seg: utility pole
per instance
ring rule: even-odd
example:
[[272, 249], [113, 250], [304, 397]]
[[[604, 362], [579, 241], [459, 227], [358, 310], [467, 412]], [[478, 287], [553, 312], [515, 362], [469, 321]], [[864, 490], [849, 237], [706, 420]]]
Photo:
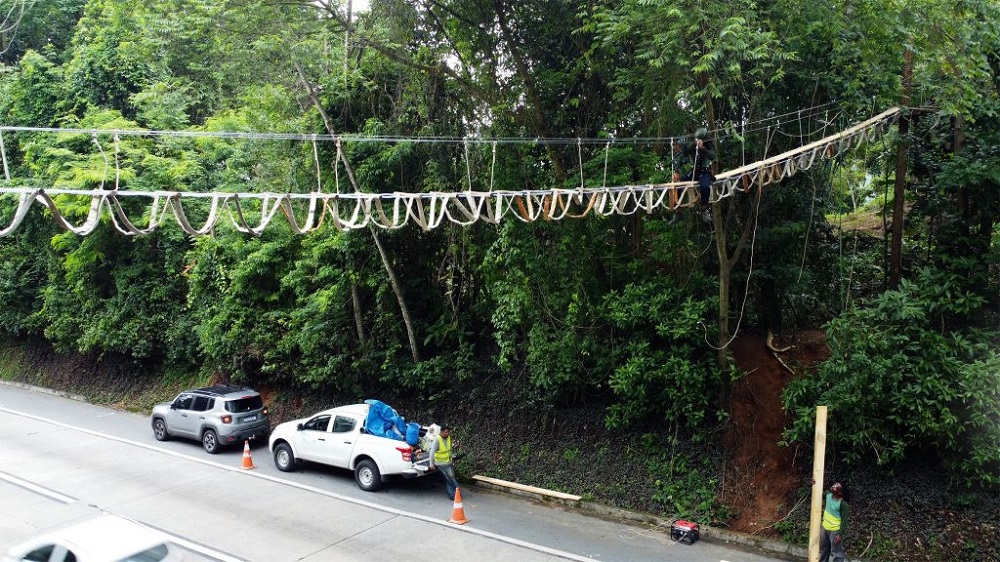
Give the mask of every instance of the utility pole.
[[909, 124], [909, 106], [911, 102], [911, 94], [913, 51], [908, 45], [904, 53], [903, 82], [903, 94], [901, 103], [903, 108], [898, 127], [899, 133], [895, 179], [891, 246], [890, 250], [889, 289], [894, 289], [898, 288], [901, 276], [902, 250], [902, 235], [904, 219], [904, 195], [906, 182]]

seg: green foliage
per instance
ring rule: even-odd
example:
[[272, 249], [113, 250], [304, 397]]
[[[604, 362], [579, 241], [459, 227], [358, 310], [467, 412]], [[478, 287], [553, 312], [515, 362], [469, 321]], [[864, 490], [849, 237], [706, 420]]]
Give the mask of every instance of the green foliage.
[[[46, 250], [48, 246], [46, 242], [49, 232], [31, 227], [17, 230], [12, 236], [0, 238], [0, 299], [5, 304], [0, 310], [0, 330], [15, 336], [40, 334], [39, 327], [31, 320], [42, 305], [42, 299], [48, 280], [47, 268], [53, 256]], [[9, 217], [0, 212], [0, 225]]]
[[303, 248], [294, 264], [281, 280], [282, 289], [295, 296], [284, 320], [286, 328], [271, 345], [275, 348], [268, 352], [269, 364], [264, 367], [276, 379], [283, 375], [280, 365], [292, 366], [293, 379], [310, 384], [350, 388], [358, 383], [358, 377], [353, 372], [351, 348], [354, 344], [349, 331], [350, 319], [345, 308], [341, 304], [350, 300], [350, 277], [345, 270], [341, 253], [344, 246], [343, 235], [318, 235], [303, 241]]
[[587, 277], [585, 260], [570, 249], [581, 242], [580, 236], [602, 238], [600, 231], [588, 232], [586, 225], [573, 225], [578, 237], [574, 238], [568, 229], [540, 229], [538, 239], [518, 236], [522, 226], [508, 222], [491, 251], [492, 259], [485, 266], [490, 294], [496, 305], [492, 316], [496, 339], [500, 347], [499, 364], [506, 369], [523, 359], [527, 365], [532, 385], [550, 396], [574, 397], [600, 384], [609, 366], [604, 337], [598, 324], [596, 298], [601, 292], [599, 280]]
[[785, 76], [785, 64], [794, 60], [796, 55], [781, 39], [775, 28], [786, 34], [786, 29], [777, 27], [750, 2], [682, 2], [668, 3], [634, 0], [617, 4], [597, 5], [587, 4], [580, 13], [583, 23], [579, 31], [593, 34], [594, 38], [588, 54], [607, 64], [616, 98], [622, 101], [640, 100], [637, 104], [623, 104], [620, 110], [626, 115], [620, 122], [640, 122], [662, 134], [676, 136], [686, 109], [703, 118], [709, 113], [707, 103], [765, 89]]
[[262, 372], [274, 369], [267, 361], [268, 352], [287, 330], [287, 312], [283, 304], [290, 295], [283, 289], [281, 281], [295, 261], [291, 258], [299, 241], [288, 233], [275, 230], [260, 239], [247, 240], [231, 236], [224, 240], [200, 239], [196, 244], [195, 265], [190, 269], [189, 280], [191, 287], [187, 302], [197, 322], [199, 339], [209, 370], [234, 374], [235, 379], [252, 380]]
[[694, 301], [686, 292], [664, 280], [626, 286], [621, 293], [611, 293], [605, 298], [604, 307], [615, 328], [627, 337], [616, 350], [617, 366], [608, 383], [619, 400], [609, 410], [607, 424], [611, 427], [624, 427], [647, 419], [697, 427], [705, 420], [721, 380], [718, 370], [701, 342], [701, 328], [714, 304], [709, 300]]
[[165, 82], [158, 82], [131, 96], [130, 103], [137, 108], [137, 118], [151, 128], [161, 130], [177, 130], [188, 126], [188, 109], [190, 102], [190, 95], [189, 88], [180, 81], [174, 80], [169, 83]]
[[136, 40], [139, 31], [138, 22], [131, 14], [132, 5], [140, 3], [114, 0], [96, 0], [87, 3], [84, 14], [73, 41], [74, 50], [72, 59], [67, 63], [67, 74], [72, 92], [80, 104], [88, 104], [95, 107], [115, 109], [126, 115], [133, 115], [128, 101], [131, 95], [141, 91], [152, 78], [154, 62], [143, 55]]
[[383, 371], [380, 380], [394, 388], [419, 393], [431, 402], [443, 396], [454, 398], [449, 389], [461, 382], [470, 380], [476, 373], [478, 366], [473, 359], [471, 346], [463, 345], [453, 352], [442, 354], [414, 364], [398, 365]]
[[73, 29], [82, 13], [86, 0], [48, 0], [41, 2], [26, 0], [15, 0], [4, 4], [5, 19], [4, 24], [3, 51], [0, 55], [0, 63], [6, 66], [14, 66], [29, 51], [50, 52], [57, 55], [63, 53], [72, 36]]
[[699, 452], [686, 452], [677, 449], [676, 444], [663, 444], [661, 436], [651, 434], [643, 436], [643, 446], [652, 453], [647, 457], [647, 470], [655, 477], [654, 486], [653, 501], [664, 506], [665, 512], [671, 516], [709, 523], [724, 520], [730, 515], [726, 507], [716, 502], [722, 482], [719, 476], [720, 472], [717, 459]]
[[63, 70], [46, 57], [34, 51], [28, 51], [18, 62], [15, 72], [10, 76], [5, 77], [0, 84], [0, 108], [5, 122], [26, 126], [52, 126], [60, 112], [67, 104], [67, 95], [66, 86], [63, 80]]
[[961, 327], [968, 319], [980, 313], [984, 301], [959, 279], [949, 273], [925, 268], [916, 281], [904, 281], [899, 290], [886, 292], [866, 307], [853, 309], [830, 323], [828, 330], [831, 356], [813, 376], [793, 381], [786, 389], [783, 399], [796, 418], [785, 438], [806, 443], [810, 440], [815, 404], [829, 405], [832, 419], [828, 435], [850, 463], [873, 457], [880, 464], [896, 463], [911, 454], [934, 451], [953, 472], [956, 482], [967, 486], [1000, 484], [1000, 422], [1000, 356], [995, 349], [1000, 333]]
[[[12, 332], [43, 333], [59, 349], [98, 353], [115, 352], [138, 358], [177, 360], [190, 366], [190, 335], [177, 328], [184, 325], [184, 311], [176, 306], [185, 299], [186, 286], [179, 274], [187, 242], [178, 232], [165, 230], [144, 239], [129, 239], [120, 235], [108, 223], [86, 238], [66, 232], [55, 234], [45, 228], [29, 229], [8, 247], [11, 253], [8, 272], [24, 275], [19, 283], [45, 276], [32, 292], [8, 287], [18, 304], [9, 308], [7, 329]], [[140, 183], [136, 178], [148, 156], [149, 144], [133, 137], [119, 142], [117, 174], [110, 160], [116, 157], [108, 139], [74, 134], [24, 136], [21, 144], [24, 168], [35, 171], [38, 178], [61, 186], [90, 189], [115, 186], [116, 177], [122, 189]], [[80, 222], [90, 211], [89, 199], [65, 195], [55, 197], [61, 213], [72, 223]], [[116, 111], [97, 111], [88, 114], [77, 123], [84, 127], [133, 128]], [[34, 256], [32, 267], [26, 267], [27, 256]]]

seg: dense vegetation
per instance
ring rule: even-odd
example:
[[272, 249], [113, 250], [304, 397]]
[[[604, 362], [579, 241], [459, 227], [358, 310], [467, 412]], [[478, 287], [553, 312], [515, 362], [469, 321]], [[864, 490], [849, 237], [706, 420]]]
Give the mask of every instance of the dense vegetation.
[[[188, 372], [273, 388], [297, 388], [339, 395], [398, 394], [453, 408], [464, 399], [448, 390], [491, 384], [541, 418], [566, 409], [599, 404], [607, 429], [650, 433], [646, 446], [667, 456], [646, 467], [664, 480], [705, 468], [689, 450], [726, 419], [730, 385], [738, 376], [725, 347], [737, 331], [788, 333], [821, 326], [829, 331], [831, 358], [787, 387], [783, 400], [793, 416], [785, 440], [810, 446], [815, 404], [826, 403], [834, 414], [830, 442], [850, 464], [895, 466], [916, 458], [945, 468], [951, 486], [969, 493], [1000, 487], [1000, 6], [997, 2], [788, 1], [373, 0], [369, 9], [352, 14], [350, 1], [137, 0], [14, 0], [1, 36], [0, 121], [3, 131], [6, 186], [233, 192], [306, 192], [316, 189], [374, 192], [552, 189], [670, 181], [672, 141], [704, 125], [718, 142], [721, 171], [802, 145], [805, 127], [831, 133], [909, 98], [905, 129], [769, 187], [715, 202], [711, 228], [687, 212], [674, 224], [667, 212], [585, 219], [339, 232], [331, 228], [300, 237], [278, 220], [257, 238], [224, 227], [197, 239], [169, 226], [142, 237], [123, 237], [106, 224], [88, 237], [61, 231], [40, 207], [0, 243], [0, 328], [5, 339], [46, 338], [57, 350], [132, 358], [165, 375]], [[722, 513], [705, 482], [679, 501], [667, 484], [656, 493], [665, 510]], [[227, 137], [221, 131], [353, 135], [367, 140], [343, 143]], [[902, 213], [893, 213], [898, 146], [907, 158]], [[90, 200], [63, 194], [55, 199], [71, 219], [84, 217]], [[16, 197], [0, 194], [0, 229], [12, 221]], [[860, 210], [880, 213], [878, 229], [849, 225]], [[112, 134], [137, 129], [190, 132], [188, 136]], [[913, 52], [912, 80], [904, 80], [904, 52]], [[899, 225], [901, 247], [890, 247], [888, 231]]]

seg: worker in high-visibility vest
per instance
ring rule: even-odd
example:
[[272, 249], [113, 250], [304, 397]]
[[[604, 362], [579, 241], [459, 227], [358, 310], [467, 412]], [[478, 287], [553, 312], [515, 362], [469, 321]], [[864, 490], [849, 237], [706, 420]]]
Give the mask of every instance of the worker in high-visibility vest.
[[850, 511], [843, 484], [836, 481], [826, 493], [820, 542], [820, 562], [844, 562], [845, 556], [843, 534], [846, 530]]
[[446, 490], [450, 498], [454, 500], [456, 490], [459, 486], [453, 465], [452, 444], [449, 427], [445, 425], [441, 427], [438, 437], [432, 443], [429, 452], [429, 469], [433, 470], [436, 468], [441, 472], [446, 484]]

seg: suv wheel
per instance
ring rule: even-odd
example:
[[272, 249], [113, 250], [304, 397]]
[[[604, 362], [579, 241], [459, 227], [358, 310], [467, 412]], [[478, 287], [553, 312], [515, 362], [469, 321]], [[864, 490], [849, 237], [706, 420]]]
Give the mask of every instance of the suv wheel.
[[355, 469], [355, 478], [358, 485], [362, 490], [371, 492], [376, 491], [380, 488], [382, 483], [380, 473], [378, 468], [374, 461], [367, 459], [359, 462]]
[[210, 454], [215, 454], [220, 450], [220, 446], [216, 432], [210, 429], [204, 432], [202, 436], [202, 443], [206, 452]]
[[284, 442], [275, 447], [274, 454], [274, 461], [277, 468], [281, 471], [286, 472], [290, 472], [294, 470], [297, 463], [293, 452], [290, 446]]
[[153, 421], [152, 426], [154, 437], [159, 441], [166, 441], [170, 439], [170, 435], [167, 430], [164, 420], [160, 418], [157, 418]]

